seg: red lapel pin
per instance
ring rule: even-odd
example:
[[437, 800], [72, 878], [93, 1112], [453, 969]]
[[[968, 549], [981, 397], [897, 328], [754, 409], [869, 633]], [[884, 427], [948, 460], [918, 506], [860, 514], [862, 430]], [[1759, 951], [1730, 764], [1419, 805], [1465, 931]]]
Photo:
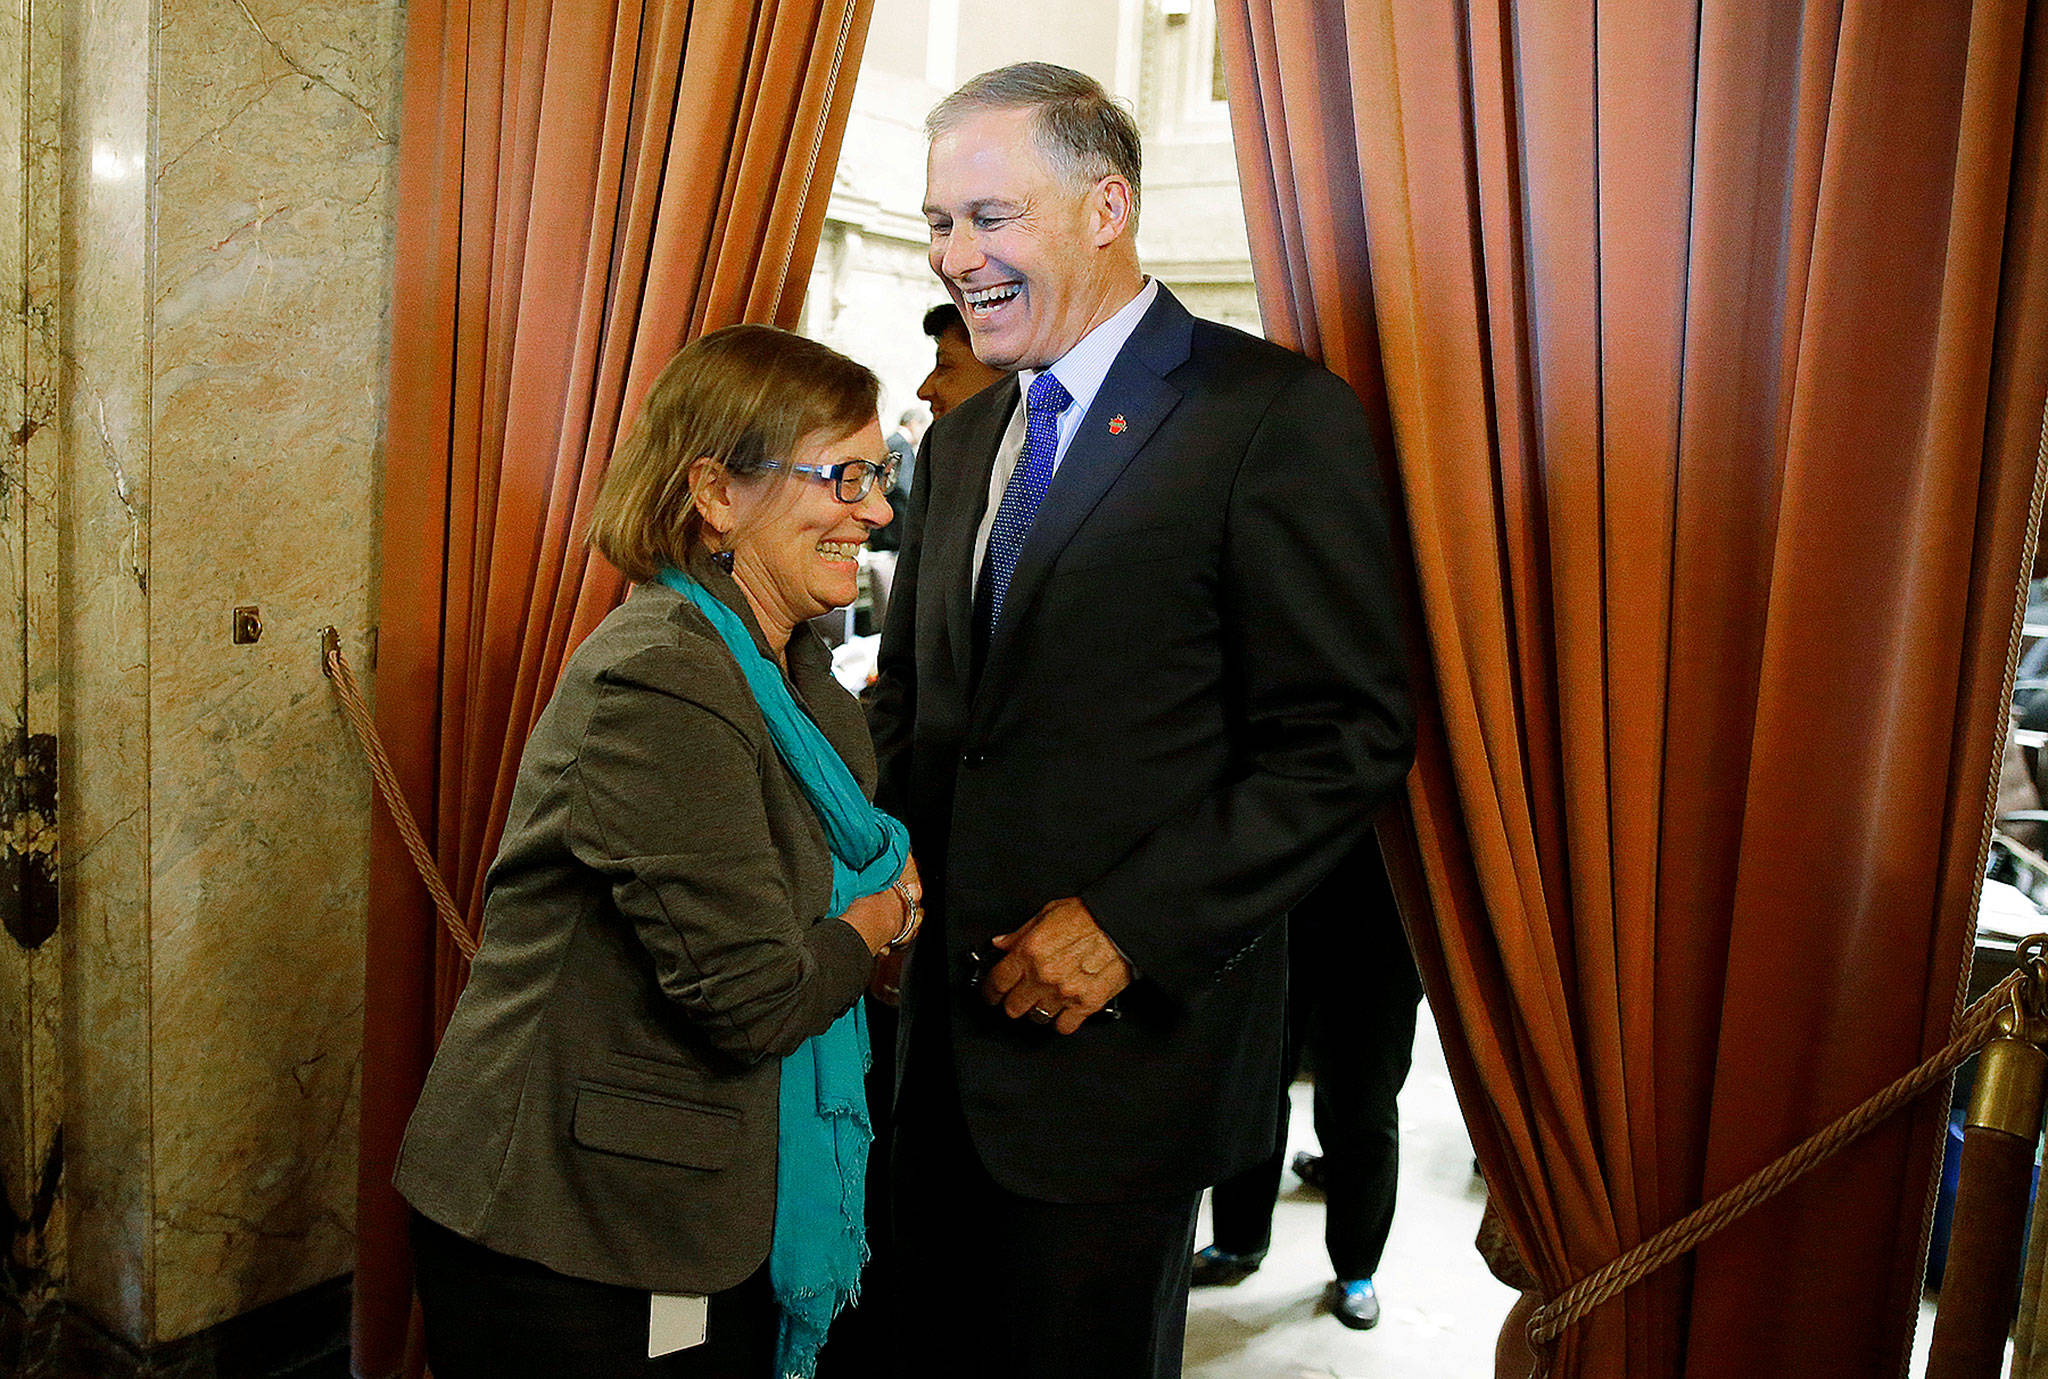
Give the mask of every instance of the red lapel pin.
[[1125, 417], [1119, 413], [1109, 421], [1108, 428], [1111, 434], [1116, 435], [1122, 434], [1128, 426]]

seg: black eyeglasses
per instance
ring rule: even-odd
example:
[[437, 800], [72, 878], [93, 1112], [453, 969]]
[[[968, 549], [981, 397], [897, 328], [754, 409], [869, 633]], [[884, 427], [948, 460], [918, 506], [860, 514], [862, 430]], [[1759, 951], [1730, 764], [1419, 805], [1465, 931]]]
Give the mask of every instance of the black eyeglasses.
[[763, 463], [761, 468], [768, 470], [786, 469], [791, 473], [833, 484], [837, 499], [851, 505], [865, 500], [879, 480], [885, 493], [894, 488], [899, 461], [893, 456], [881, 461], [857, 460], [830, 465], [790, 464], [771, 461]]

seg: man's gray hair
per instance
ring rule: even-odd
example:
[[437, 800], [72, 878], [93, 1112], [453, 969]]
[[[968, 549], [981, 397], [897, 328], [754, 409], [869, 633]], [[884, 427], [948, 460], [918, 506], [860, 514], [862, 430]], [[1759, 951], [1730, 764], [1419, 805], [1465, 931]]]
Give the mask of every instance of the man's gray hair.
[[1049, 63], [1025, 61], [978, 75], [939, 102], [926, 119], [927, 136], [935, 139], [975, 115], [987, 111], [1026, 109], [1034, 111], [1034, 131], [1039, 151], [1055, 169], [1077, 186], [1087, 186], [1112, 173], [1122, 177], [1131, 185], [1134, 219], [1140, 186], [1141, 144], [1135, 118], [1094, 79], [1083, 73]]

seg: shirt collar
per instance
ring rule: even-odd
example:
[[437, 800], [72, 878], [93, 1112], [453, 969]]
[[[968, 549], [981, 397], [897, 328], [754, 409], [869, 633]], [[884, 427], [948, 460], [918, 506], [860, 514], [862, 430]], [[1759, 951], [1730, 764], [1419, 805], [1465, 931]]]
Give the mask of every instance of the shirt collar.
[[1020, 370], [1017, 375], [1022, 397], [1026, 394], [1041, 372], [1053, 372], [1073, 400], [1071, 406], [1075, 416], [1085, 415], [1114, 361], [1159, 293], [1158, 280], [1149, 278], [1133, 299], [1086, 335], [1064, 355], [1043, 370]]

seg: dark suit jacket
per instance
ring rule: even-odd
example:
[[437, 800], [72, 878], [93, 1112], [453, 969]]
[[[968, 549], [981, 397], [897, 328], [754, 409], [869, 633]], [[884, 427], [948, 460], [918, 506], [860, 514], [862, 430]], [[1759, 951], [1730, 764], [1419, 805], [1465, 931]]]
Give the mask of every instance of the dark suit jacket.
[[[1111, 1201], [1197, 1190], [1266, 1155], [1280, 1080], [1286, 913], [1367, 831], [1372, 813], [1399, 785], [1413, 754], [1388, 541], [1372, 444], [1361, 407], [1345, 383], [1301, 356], [1190, 314], [1164, 290], [1114, 363], [1059, 468], [1019, 559], [1002, 620], [976, 673], [970, 568], [995, 450], [1019, 395], [1014, 379], [964, 402], [929, 431], [910, 506], [871, 712], [882, 769], [881, 802], [909, 822], [932, 916], [916, 949], [905, 1001], [909, 1022], [947, 1021], [966, 1121], [989, 1172], [1009, 1190], [1051, 1201]], [[1071, 1037], [1001, 1017], [964, 990], [965, 953], [1026, 922], [1046, 901], [1078, 894], [1142, 976], [1120, 999], [1121, 1020], [1099, 1016]]]
[[[502, 845], [489, 875], [482, 946], [404, 1138], [395, 1185], [421, 1213], [471, 1240], [576, 1277], [661, 1292], [714, 1293], [748, 1278], [767, 1255], [772, 1231], [781, 1058], [837, 1019], [861, 993], [873, 961], [857, 931], [826, 913], [831, 887], [829, 852], [815, 812], [780, 759], [742, 672], [706, 617], [662, 584], [641, 585], [575, 651], [524, 750]], [[873, 783], [873, 757], [857, 704], [831, 679], [828, 653], [808, 628], [798, 628], [788, 651], [792, 682], [814, 718], [866, 787]], [[703, 563], [691, 571], [753, 625], [733, 580]]]

